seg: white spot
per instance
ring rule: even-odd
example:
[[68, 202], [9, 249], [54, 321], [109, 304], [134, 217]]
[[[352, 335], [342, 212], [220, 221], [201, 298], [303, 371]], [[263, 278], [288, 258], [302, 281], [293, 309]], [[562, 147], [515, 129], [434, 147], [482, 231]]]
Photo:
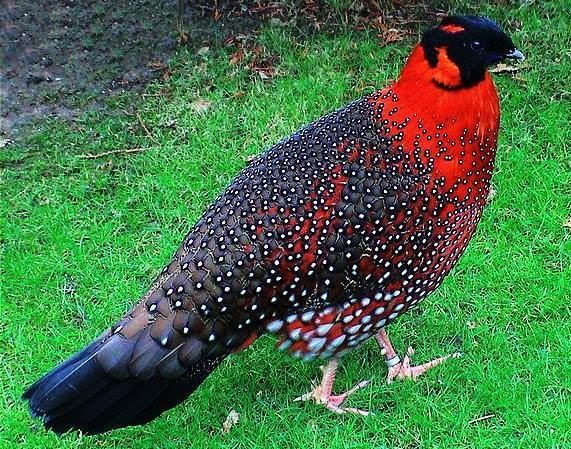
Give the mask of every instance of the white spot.
[[307, 311], [309, 312], [306, 312], [301, 315], [301, 319], [304, 323], [308, 323], [313, 317], [315, 314], [315, 312], [311, 311]]
[[361, 325], [359, 324], [358, 324], [351, 327], [346, 330], [347, 333], [352, 335], [357, 333], [361, 329]]
[[326, 316], [334, 312], [334, 308], [332, 307], [328, 307], [324, 309], [319, 313], [320, 318], [321, 317]]
[[318, 336], [322, 336], [326, 335], [333, 326], [333, 323], [328, 323], [330, 324], [324, 324], [317, 327], [316, 332]]
[[275, 320], [269, 323], [268, 323], [266, 327], [267, 329], [270, 333], [274, 333], [280, 330], [283, 325], [284, 324], [282, 320]]
[[385, 307], [381, 306], [375, 309], [373, 313], [376, 315], [380, 315], [385, 311]]
[[315, 338], [310, 341], [308, 345], [308, 349], [313, 352], [317, 352], [318, 351], [324, 346], [328, 339], [324, 338]]
[[301, 328], [296, 328], [289, 333], [290, 338], [295, 341], [299, 340], [301, 335]]
[[331, 341], [329, 345], [330, 348], [336, 348], [340, 346], [345, 340], [346, 339], [346, 335], [343, 334]]
[[344, 317], [343, 317], [342, 321], [344, 324], [348, 324], [350, 322], [354, 319], [354, 316], [352, 315], [348, 315]]
[[316, 358], [316, 354], [310, 353], [308, 353], [304, 355], [302, 359], [304, 361], [311, 361], [315, 359]]

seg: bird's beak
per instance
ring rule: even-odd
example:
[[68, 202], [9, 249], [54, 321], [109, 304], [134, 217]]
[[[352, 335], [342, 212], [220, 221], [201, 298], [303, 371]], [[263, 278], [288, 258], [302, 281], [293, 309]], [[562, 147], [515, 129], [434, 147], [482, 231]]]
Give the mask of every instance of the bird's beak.
[[524, 55], [521, 51], [517, 49], [514, 49], [512, 50], [506, 54], [506, 58], [511, 59], [515, 59], [519, 61], [521, 61], [525, 60], [525, 56]]

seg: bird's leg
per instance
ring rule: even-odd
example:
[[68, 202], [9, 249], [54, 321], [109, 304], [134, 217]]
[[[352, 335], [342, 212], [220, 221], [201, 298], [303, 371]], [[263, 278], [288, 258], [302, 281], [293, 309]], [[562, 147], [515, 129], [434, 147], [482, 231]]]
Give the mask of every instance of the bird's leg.
[[442, 357], [437, 358], [433, 360], [417, 366], [411, 366], [411, 357], [414, 352], [413, 348], [409, 347], [405, 356], [402, 361], [394, 349], [384, 328], [375, 337], [380, 347], [382, 353], [385, 357], [385, 360], [389, 370], [387, 376], [387, 383], [391, 383], [396, 378], [403, 379], [407, 378], [414, 379], [430, 369], [440, 364], [449, 358], [454, 357], [460, 357], [461, 353], [455, 353]]
[[323, 377], [321, 383], [313, 388], [313, 390], [295, 399], [295, 401], [307, 401], [311, 400], [319, 404], [323, 405], [330, 410], [339, 414], [348, 413], [352, 413], [365, 416], [368, 415], [368, 411], [342, 406], [343, 402], [352, 394], [358, 390], [368, 385], [370, 381], [362, 381], [346, 392], [339, 395], [333, 395], [332, 390], [338, 364], [338, 359], [332, 358], [327, 365], [321, 368], [323, 372]]

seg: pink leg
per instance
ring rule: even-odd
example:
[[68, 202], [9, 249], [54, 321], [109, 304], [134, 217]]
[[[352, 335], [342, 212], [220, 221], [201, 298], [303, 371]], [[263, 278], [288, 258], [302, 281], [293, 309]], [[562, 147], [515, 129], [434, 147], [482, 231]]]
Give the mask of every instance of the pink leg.
[[326, 407], [330, 410], [340, 414], [345, 413], [353, 413], [365, 416], [368, 415], [368, 411], [342, 406], [343, 402], [352, 394], [358, 390], [368, 385], [370, 381], [362, 381], [343, 394], [337, 395], [332, 395], [332, 389], [338, 365], [338, 359], [331, 359], [326, 366], [322, 367], [323, 377], [320, 385], [315, 386], [313, 390], [295, 399], [295, 401], [307, 401], [311, 400]]
[[414, 366], [409, 365], [414, 351], [410, 346], [402, 362], [394, 349], [384, 328], [375, 337], [385, 358], [389, 370], [387, 376], [387, 383], [391, 383], [395, 378], [404, 379], [406, 378], [415, 379], [430, 369], [440, 364], [449, 358], [461, 357], [461, 353], [455, 353], [442, 357], [433, 360], [420, 365]]

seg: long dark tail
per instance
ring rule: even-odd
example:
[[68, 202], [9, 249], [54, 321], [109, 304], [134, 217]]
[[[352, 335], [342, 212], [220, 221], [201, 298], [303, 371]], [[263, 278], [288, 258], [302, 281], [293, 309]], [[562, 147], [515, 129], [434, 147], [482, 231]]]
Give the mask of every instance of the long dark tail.
[[[72, 430], [79, 430], [87, 434], [97, 434], [118, 428], [146, 423], [186, 399], [221, 362], [226, 355], [211, 357], [197, 357], [189, 370], [178, 376], [163, 376], [160, 369], [154, 369], [151, 376], [138, 376], [126, 375], [119, 365], [127, 365], [126, 359], [132, 368], [135, 362], [144, 361], [134, 368], [147, 371], [149, 366], [160, 367], [175, 362], [168, 359], [177, 351], [168, 351], [149, 338], [148, 332], [143, 332], [133, 339], [135, 343], [123, 344], [131, 339], [122, 341], [121, 345], [116, 344], [118, 336], [104, 335], [81, 351], [42, 377], [25, 391], [23, 398], [29, 401], [30, 412], [33, 416], [43, 418], [45, 426], [59, 434]], [[144, 349], [137, 357], [137, 343], [148, 338], [149, 342], [143, 342]], [[130, 347], [128, 355], [122, 349]], [[116, 346], [110, 351], [109, 343]]]

